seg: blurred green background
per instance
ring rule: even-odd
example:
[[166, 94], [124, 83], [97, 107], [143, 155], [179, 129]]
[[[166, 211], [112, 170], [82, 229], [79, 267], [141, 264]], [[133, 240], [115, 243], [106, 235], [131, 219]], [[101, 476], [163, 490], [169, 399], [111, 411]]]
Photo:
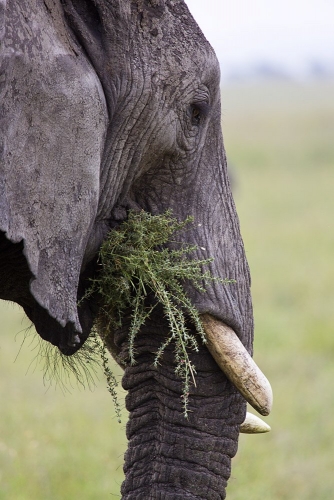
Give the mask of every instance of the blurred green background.
[[272, 427], [272, 433], [260, 436], [241, 436], [238, 454], [233, 462], [227, 497], [231, 500], [257, 500], [262, 499], [283, 500], [328, 500], [333, 498], [334, 486], [333, 466], [334, 408], [334, 312], [334, 233], [333, 228], [334, 204], [334, 84], [324, 81], [312, 84], [274, 83], [261, 86], [242, 86], [223, 89], [223, 127], [227, 152], [236, 173], [235, 199], [241, 222], [241, 228], [252, 275], [252, 286], [255, 320], [255, 359], [272, 384], [274, 393], [274, 408], [267, 420]]
[[[334, 82], [324, 81], [305, 84], [284, 82], [257, 85], [237, 84], [222, 89], [222, 117], [225, 145], [233, 174], [235, 198], [251, 271], [256, 331], [254, 357], [272, 384], [275, 398], [273, 412], [266, 420], [272, 427], [271, 434], [255, 436], [241, 436], [238, 453], [232, 464], [232, 473], [227, 492], [228, 500], [312, 500], [333, 499], [334, 483], [333, 467], [334, 407], [334, 361], [333, 309], [334, 297], [334, 230]], [[123, 454], [126, 446], [125, 432], [126, 414], [118, 425], [102, 375], [94, 391], [84, 390], [73, 383], [68, 392], [43, 384], [43, 364], [36, 363], [38, 343], [24, 333], [28, 324], [19, 310], [2, 303], [0, 330], [0, 499], [31, 500], [50, 500], [118, 498], [122, 475]], [[121, 405], [125, 397], [120, 391]]]

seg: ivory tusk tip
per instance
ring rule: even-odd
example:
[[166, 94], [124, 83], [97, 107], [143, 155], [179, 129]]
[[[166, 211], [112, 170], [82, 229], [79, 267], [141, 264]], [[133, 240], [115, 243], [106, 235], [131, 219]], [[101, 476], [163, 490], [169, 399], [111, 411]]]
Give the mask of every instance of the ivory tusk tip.
[[254, 400], [250, 398], [246, 400], [263, 416], [268, 416], [272, 410], [273, 402], [273, 394], [271, 386], [267, 378], [261, 373], [261, 377], [262, 387], [261, 391], [256, 392], [256, 396]]
[[207, 340], [207, 348], [221, 369], [244, 397], [248, 403], [262, 415], [265, 416], [269, 415], [272, 407], [273, 397], [272, 389], [268, 380], [256, 364], [232, 329], [220, 321], [208, 314], [203, 314], [201, 317]]
[[268, 424], [263, 421], [258, 417], [248, 412], [247, 412], [245, 420], [241, 425], [240, 428], [240, 433], [251, 434], [256, 434], [270, 432], [271, 428]]

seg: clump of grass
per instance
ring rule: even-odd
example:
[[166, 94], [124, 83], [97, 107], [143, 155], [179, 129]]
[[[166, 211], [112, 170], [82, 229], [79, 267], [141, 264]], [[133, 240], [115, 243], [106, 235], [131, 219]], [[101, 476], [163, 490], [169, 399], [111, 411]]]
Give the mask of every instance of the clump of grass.
[[[213, 259], [198, 260], [189, 258], [197, 247], [184, 244], [178, 244], [173, 238], [176, 233], [192, 222], [191, 216], [179, 223], [170, 211], [155, 216], [143, 211], [137, 213], [130, 211], [127, 220], [116, 229], [111, 230], [106, 240], [102, 245], [99, 256], [100, 270], [86, 296], [98, 292], [102, 305], [94, 328], [104, 340], [113, 329], [121, 326], [125, 311], [131, 310], [131, 321], [128, 340], [129, 344], [128, 362], [132, 365], [136, 363], [135, 338], [157, 304], [161, 304], [169, 326], [169, 335], [155, 355], [154, 367], [161, 362], [164, 351], [169, 344], [174, 343], [175, 347], [176, 374], [183, 380], [183, 393], [182, 397], [184, 414], [188, 416], [188, 404], [191, 379], [196, 386], [195, 376], [196, 370], [188, 355], [189, 350], [198, 351], [198, 338], [206, 344], [206, 338], [198, 312], [189, 299], [183, 287], [185, 280], [190, 281], [196, 289], [205, 292], [203, 284], [209, 281], [216, 281], [225, 284], [231, 281], [212, 276], [209, 271], [202, 271]], [[147, 294], [153, 295], [155, 300], [147, 306]], [[190, 331], [187, 325], [189, 319], [195, 328], [195, 334]], [[173, 242], [174, 249], [165, 247], [167, 242]]]
[[73, 382], [75, 381], [77, 385], [83, 388], [87, 387], [92, 390], [96, 385], [98, 377], [98, 372], [102, 369], [107, 383], [107, 387], [112, 397], [116, 414], [119, 424], [121, 421], [121, 408], [118, 401], [116, 389], [118, 385], [117, 379], [111, 370], [109, 365], [110, 359], [104, 342], [94, 327], [90, 333], [89, 337], [80, 349], [72, 355], [68, 356], [64, 354], [55, 346], [45, 341], [38, 336], [31, 325], [25, 331], [24, 338], [21, 347], [28, 337], [30, 337], [30, 345], [36, 342], [33, 348], [37, 350], [36, 355], [30, 365], [36, 367], [41, 363], [43, 367], [43, 381], [46, 385], [50, 386], [54, 384], [59, 387], [63, 393], [70, 392], [70, 388], [73, 388]]

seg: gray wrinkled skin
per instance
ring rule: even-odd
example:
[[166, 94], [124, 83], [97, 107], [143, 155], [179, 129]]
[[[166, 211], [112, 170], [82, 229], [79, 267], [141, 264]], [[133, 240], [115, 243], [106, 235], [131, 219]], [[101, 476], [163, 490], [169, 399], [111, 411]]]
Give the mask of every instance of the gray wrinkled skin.
[[[227, 175], [220, 121], [219, 67], [215, 55], [182, 0], [14, 0], [7, 2], [0, 2], [1, 69], [0, 274], [0, 297], [20, 304], [34, 323], [39, 334], [69, 355], [75, 352], [87, 338], [96, 309], [95, 301], [87, 302], [78, 311], [77, 301], [84, 291], [88, 277], [94, 274], [96, 253], [108, 230], [125, 220], [129, 208], [144, 209], [156, 214], [171, 208], [180, 221], [191, 214], [196, 222], [180, 236], [185, 242], [198, 245], [198, 258], [215, 257], [210, 269], [214, 275], [236, 279], [236, 284], [227, 286], [209, 285], [206, 294], [200, 294], [187, 285], [187, 291], [200, 312], [209, 312], [233, 327], [250, 352], [252, 348], [253, 328], [249, 273]], [[238, 428], [245, 415], [245, 402], [214, 362], [204, 346], [194, 357], [199, 382], [191, 395], [192, 414], [187, 421], [183, 418], [180, 382], [175, 378], [172, 350], [167, 353], [160, 369], [152, 369], [152, 353], [166, 336], [167, 328], [163, 315], [157, 313], [138, 338], [138, 364], [125, 370], [123, 384], [128, 391], [127, 406], [131, 414], [127, 430], [130, 445], [125, 458], [126, 479], [122, 487], [123, 499], [224, 499], [231, 459], [237, 451]], [[126, 330], [126, 326], [112, 338], [120, 352], [126, 352]]]

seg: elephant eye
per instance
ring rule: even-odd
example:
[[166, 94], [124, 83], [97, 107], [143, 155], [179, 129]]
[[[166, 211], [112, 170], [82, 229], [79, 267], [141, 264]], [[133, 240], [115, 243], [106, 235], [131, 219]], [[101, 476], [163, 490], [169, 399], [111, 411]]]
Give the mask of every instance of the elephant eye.
[[194, 125], [199, 125], [201, 120], [201, 112], [198, 106], [193, 105], [192, 107], [192, 111], [191, 116], [193, 126]]
[[196, 102], [198, 103], [193, 103], [190, 108], [190, 113], [192, 125], [197, 126], [199, 126], [203, 118], [204, 118], [208, 115], [209, 111], [209, 104], [206, 102]]

